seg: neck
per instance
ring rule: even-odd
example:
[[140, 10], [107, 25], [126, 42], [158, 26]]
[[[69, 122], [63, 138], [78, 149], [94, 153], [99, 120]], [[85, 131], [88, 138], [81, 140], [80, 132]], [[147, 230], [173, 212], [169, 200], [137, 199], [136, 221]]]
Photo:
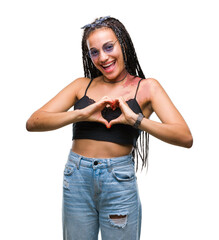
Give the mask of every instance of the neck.
[[126, 70], [125, 72], [120, 74], [120, 75], [117, 79], [109, 80], [104, 77], [104, 76], [103, 74], [103, 78], [102, 78], [105, 83], [108, 83], [113, 84], [121, 82], [125, 80], [128, 74], [128, 73]]

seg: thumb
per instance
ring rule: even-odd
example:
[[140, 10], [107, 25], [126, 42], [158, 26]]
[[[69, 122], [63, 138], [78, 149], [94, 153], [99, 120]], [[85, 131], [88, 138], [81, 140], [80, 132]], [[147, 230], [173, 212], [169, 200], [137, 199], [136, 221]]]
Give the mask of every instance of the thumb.
[[119, 120], [119, 118], [112, 120], [108, 123], [108, 127], [109, 129], [112, 125], [116, 124], [121, 123]]
[[111, 126], [110, 123], [106, 120], [105, 119], [101, 119], [99, 122], [103, 124], [108, 128], [112, 127]]

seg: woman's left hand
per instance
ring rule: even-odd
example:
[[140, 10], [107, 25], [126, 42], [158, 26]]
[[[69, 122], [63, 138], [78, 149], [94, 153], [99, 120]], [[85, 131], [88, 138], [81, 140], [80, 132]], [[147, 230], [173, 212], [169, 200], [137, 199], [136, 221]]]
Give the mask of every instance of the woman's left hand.
[[131, 125], [133, 126], [137, 119], [138, 115], [133, 112], [130, 108], [126, 102], [123, 97], [120, 97], [115, 99], [113, 104], [114, 110], [117, 107], [119, 107], [122, 113], [121, 114], [118, 118], [114, 119], [109, 122], [109, 127], [110, 127], [115, 124], [126, 124]]

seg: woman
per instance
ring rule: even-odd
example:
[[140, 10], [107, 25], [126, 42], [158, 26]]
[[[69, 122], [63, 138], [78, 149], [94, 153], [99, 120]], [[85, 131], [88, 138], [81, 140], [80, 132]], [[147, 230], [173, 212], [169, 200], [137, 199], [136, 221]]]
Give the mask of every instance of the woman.
[[[83, 27], [84, 31], [82, 42], [83, 61], [85, 76], [72, 82], [46, 104], [34, 113], [27, 122], [27, 131], [45, 131], [57, 129], [73, 123], [73, 143], [64, 172], [63, 195], [63, 235], [65, 240], [97, 240], [100, 227], [103, 240], [118, 239], [135, 240], [140, 239], [141, 219], [141, 207], [135, 174], [135, 160], [139, 155], [142, 159], [142, 167], [146, 166], [148, 151], [148, 133], [168, 143], [189, 148], [192, 146], [192, 136], [186, 123], [166, 93], [157, 80], [145, 78], [137, 58], [130, 36], [121, 22], [114, 18], [104, 17], [95, 20], [94, 22]], [[162, 123], [149, 120], [150, 115], [155, 111]], [[68, 111], [73, 105], [74, 111]], [[141, 140], [137, 142], [138, 136]]]

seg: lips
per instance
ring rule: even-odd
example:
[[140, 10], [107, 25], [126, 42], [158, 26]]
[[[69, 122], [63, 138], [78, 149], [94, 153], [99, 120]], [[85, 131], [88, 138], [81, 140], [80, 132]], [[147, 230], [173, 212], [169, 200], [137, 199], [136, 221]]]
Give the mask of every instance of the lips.
[[100, 66], [102, 67], [104, 71], [109, 72], [110, 72], [114, 69], [115, 63], [115, 61], [113, 61], [113, 62], [102, 65]]

